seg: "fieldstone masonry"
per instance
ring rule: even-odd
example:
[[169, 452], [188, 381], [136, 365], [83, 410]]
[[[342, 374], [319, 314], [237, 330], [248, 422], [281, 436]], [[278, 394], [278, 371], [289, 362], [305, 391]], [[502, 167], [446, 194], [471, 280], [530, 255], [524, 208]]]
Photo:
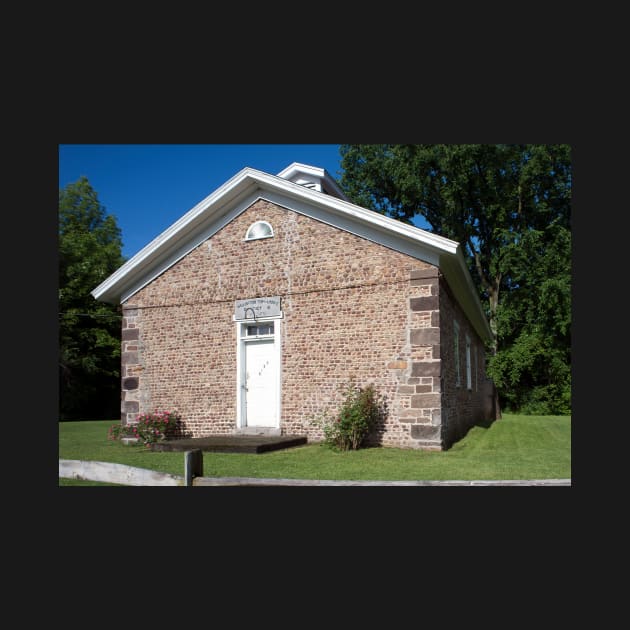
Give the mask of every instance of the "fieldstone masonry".
[[[363, 385], [372, 382], [388, 401], [388, 418], [371, 441], [387, 446], [432, 449], [445, 449], [483, 414], [484, 351], [481, 341], [468, 323], [436, 267], [259, 198], [248, 209], [123, 303], [121, 382], [121, 422], [134, 423], [137, 414], [158, 408], [179, 410], [187, 433], [193, 437], [236, 432], [236, 327], [232, 318], [235, 300], [280, 295], [283, 315], [281, 327], [281, 434], [306, 434], [312, 441], [324, 438], [316, 419], [334, 414], [341, 400], [341, 389], [351, 377]], [[460, 323], [459, 365], [465, 379], [465, 334], [476, 347], [473, 389], [464, 391], [454, 383], [453, 317]], [[256, 220], [266, 220], [273, 226], [274, 238], [244, 241], [247, 228]]]

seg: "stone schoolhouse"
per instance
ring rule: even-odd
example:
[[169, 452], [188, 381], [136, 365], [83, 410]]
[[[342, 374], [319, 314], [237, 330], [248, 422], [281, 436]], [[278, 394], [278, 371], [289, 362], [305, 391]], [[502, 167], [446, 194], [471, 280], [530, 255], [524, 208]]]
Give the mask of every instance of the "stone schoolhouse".
[[314, 420], [335, 412], [341, 400], [341, 388], [352, 378], [362, 386], [372, 382], [388, 403], [388, 416], [371, 442], [389, 447], [446, 449], [475, 423], [495, 419], [493, 387], [485, 372], [485, 342], [491, 339], [491, 332], [458, 243], [350, 203], [327, 170], [295, 162], [276, 175], [245, 167], [173, 224], [91, 292], [95, 299], [122, 304], [121, 423], [134, 423], [137, 414], [158, 409], [178, 409], [187, 435], [199, 437], [215, 434], [262, 433], [306, 436], [313, 441], [324, 437]]

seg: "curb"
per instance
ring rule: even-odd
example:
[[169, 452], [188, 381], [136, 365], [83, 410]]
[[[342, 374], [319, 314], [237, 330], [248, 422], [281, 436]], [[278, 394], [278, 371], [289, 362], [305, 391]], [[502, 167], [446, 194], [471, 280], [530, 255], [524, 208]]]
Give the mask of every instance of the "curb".
[[232, 477], [195, 477], [192, 481], [192, 486], [571, 486], [571, 479], [514, 480], [445, 480], [375, 481], [329, 480], [288, 479]]

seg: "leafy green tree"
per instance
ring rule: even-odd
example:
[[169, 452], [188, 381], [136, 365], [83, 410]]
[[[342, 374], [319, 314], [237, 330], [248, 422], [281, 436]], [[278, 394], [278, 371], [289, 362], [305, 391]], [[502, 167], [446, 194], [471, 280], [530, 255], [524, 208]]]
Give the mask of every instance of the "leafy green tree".
[[553, 413], [570, 409], [570, 332], [571, 172], [570, 149], [569, 145], [345, 145], [341, 146], [342, 188], [354, 202], [410, 224], [420, 215], [427, 221], [433, 232], [460, 242], [472, 276], [477, 286], [494, 336], [489, 370], [507, 407], [534, 408], [540, 413]]
[[523, 236], [518, 248], [513, 248], [506, 256], [506, 264], [510, 266], [513, 289], [505, 292], [498, 314], [500, 349], [490, 361], [489, 371], [502, 395], [502, 404], [508, 408], [534, 414], [570, 414], [571, 407], [571, 232], [564, 227], [552, 223], [543, 230], [530, 230]]
[[96, 301], [89, 292], [123, 264], [121, 233], [114, 216], [107, 215], [88, 179], [83, 177], [59, 191], [59, 329], [60, 415], [62, 419], [92, 418], [99, 419], [118, 417], [120, 412], [120, 307]]

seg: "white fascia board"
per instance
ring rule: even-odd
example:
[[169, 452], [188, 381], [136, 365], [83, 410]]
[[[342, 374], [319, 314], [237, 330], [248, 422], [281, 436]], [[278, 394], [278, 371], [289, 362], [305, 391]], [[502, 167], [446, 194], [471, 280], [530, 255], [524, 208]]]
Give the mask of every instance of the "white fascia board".
[[306, 203], [293, 198], [289, 202], [285, 196], [276, 192], [268, 191], [260, 195], [267, 200], [328, 224], [441, 268], [454, 295], [480, 337], [485, 341], [492, 341], [492, 334], [475, 287], [467, 267], [460, 243], [400, 222], [380, 214], [346, 202], [333, 203], [327, 196], [322, 200], [321, 193], [304, 188], [320, 204]]
[[473, 322], [476, 322], [475, 328], [484, 341], [492, 342], [493, 338], [493, 334], [487, 319], [476, 288], [469, 271], [464, 257], [462, 248], [459, 247], [457, 253], [457, 262], [465, 283], [466, 287], [464, 294], [470, 302], [469, 316]]
[[347, 217], [335, 214], [273, 191], [266, 191], [256, 188], [255, 192], [249, 194], [244, 197], [227, 212], [213, 215], [214, 220], [209, 220], [202, 230], [196, 232], [193, 239], [186, 239], [181, 247], [169, 250], [168, 254], [154, 259], [153, 263], [144, 274], [140, 268], [133, 275], [133, 282], [125, 285], [120, 296], [121, 303], [126, 301], [144, 287], [238, 216], [259, 199], [264, 200], [353, 234], [439, 267], [440, 253], [410, 241], [404, 241], [399, 238], [370, 226]]
[[157, 255], [161, 249], [167, 247], [171, 248], [174, 242], [180, 241], [182, 237], [194, 230], [197, 224], [204, 221], [207, 215], [207, 211], [218, 204], [224, 206], [245, 193], [239, 187], [247, 180], [252, 169], [244, 168], [196, 205], [168, 228], [137, 253], [91, 292], [94, 298], [110, 302], [125, 301], [119, 298], [123, 291], [119, 288], [134, 283], [133, 279], [144, 270], [154, 265]]
[[486, 317], [480, 300], [465, 261], [461, 248], [459, 248], [455, 256], [442, 256], [440, 262], [440, 268], [455, 298], [476, 331], [484, 342], [492, 342], [493, 335]]
[[153, 259], [151, 266], [143, 274], [140, 269], [133, 276], [133, 281], [127, 284], [121, 293], [119, 300], [123, 303], [180, 260], [243, 212], [261, 197], [256, 192], [239, 197], [238, 203], [229, 206], [226, 212], [214, 213], [207, 217], [207, 221], [197, 229], [190, 238], [180, 239], [181, 245], [177, 247], [172, 247], [163, 255]]
[[290, 179], [294, 175], [298, 173], [304, 173], [318, 177], [323, 177], [324, 175], [325, 169], [296, 162], [295, 161], [276, 175], [278, 177], [286, 179]]
[[257, 171], [257, 179], [262, 183], [267, 184], [273, 189], [283, 192], [293, 198], [302, 199], [321, 208], [329, 209], [340, 216], [346, 215], [365, 223], [410, 240], [420, 243], [438, 251], [455, 254], [459, 245], [457, 242], [437, 235], [351, 203], [307, 188], [298, 184]]
[[438, 266], [441, 252], [434, 248], [410, 239], [403, 239], [378, 225], [366, 223], [347, 213], [334, 212], [323, 204], [316, 206], [303, 200], [289, 197], [285, 194], [274, 191], [267, 190], [260, 193], [260, 198], [308, 217], [381, 245], [431, 264]]

